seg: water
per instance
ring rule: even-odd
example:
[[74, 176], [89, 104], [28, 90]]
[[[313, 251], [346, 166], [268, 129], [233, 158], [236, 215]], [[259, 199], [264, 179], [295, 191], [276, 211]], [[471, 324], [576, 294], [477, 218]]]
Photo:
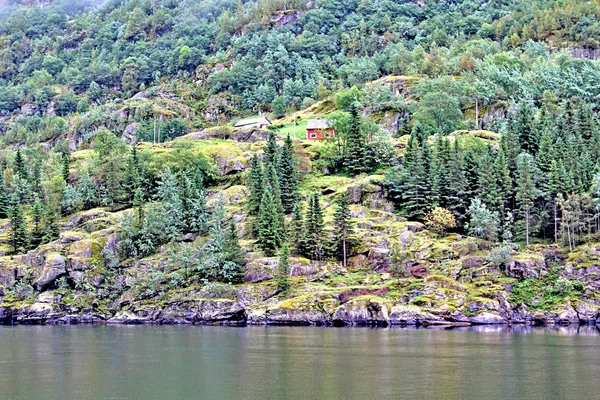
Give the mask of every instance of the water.
[[244, 399], [518, 399], [597, 399], [600, 389], [600, 336], [596, 328], [516, 329], [489, 327], [453, 330], [433, 329], [400, 329], [257, 327], [244, 328], [195, 326], [177, 327], [111, 326], [83, 327], [18, 326], [0, 328], [0, 399]]

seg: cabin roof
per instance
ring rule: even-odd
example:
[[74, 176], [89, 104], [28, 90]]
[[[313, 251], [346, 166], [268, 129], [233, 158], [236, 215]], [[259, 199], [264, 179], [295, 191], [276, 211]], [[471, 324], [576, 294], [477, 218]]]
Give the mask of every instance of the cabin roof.
[[264, 117], [259, 117], [255, 118], [245, 119], [238, 121], [235, 125], [235, 127], [240, 127], [249, 125], [262, 124], [271, 125], [271, 121], [268, 118]]
[[330, 129], [332, 128], [332, 124], [328, 121], [325, 119], [313, 119], [307, 121], [307, 129]]

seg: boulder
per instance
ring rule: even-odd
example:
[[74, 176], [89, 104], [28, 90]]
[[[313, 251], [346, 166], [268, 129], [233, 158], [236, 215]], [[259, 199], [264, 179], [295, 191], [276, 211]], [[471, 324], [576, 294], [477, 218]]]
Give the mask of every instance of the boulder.
[[46, 255], [45, 262], [41, 270], [40, 276], [36, 278], [33, 283], [37, 290], [41, 291], [50, 286], [60, 277], [66, 275], [66, 260], [60, 253], [50, 253]]
[[506, 264], [505, 270], [505, 274], [510, 277], [519, 279], [534, 278], [538, 279], [548, 274], [548, 270], [544, 259], [542, 256], [532, 255], [530, 257], [524, 258], [515, 258]]

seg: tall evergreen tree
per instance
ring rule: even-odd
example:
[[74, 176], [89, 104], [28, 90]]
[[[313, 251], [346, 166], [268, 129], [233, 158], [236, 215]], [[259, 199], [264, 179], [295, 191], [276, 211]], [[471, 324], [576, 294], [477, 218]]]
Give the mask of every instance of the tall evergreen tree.
[[4, 181], [4, 175], [2, 170], [0, 170], [0, 218], [8, 218], [10, 211], [10, 201], [6, 189]]
[[289, 287], [289, 282], [290, 260], [289, 262], [290, 253], [288, 245], [284, 244], [280, 253], [278, 263], [278, 276], [277, 281], [278, 289], [282, 291], [286, 291]]
[[293, 208], [292, 219], [290, 223], [289, 230], [289, 240], [293, 250], [294, 254], [298, 255], [302, 254], [305, 235], [304, 224], [304, 219], [300, 205], [297, 201]]
[[369, 163], [366, 142], [366, 138], [361, 128], [362, 122], [360, 113], [361, 111], [361, 105], [357, 102], [353, 102], [350, 108], [350, 121], [345, 140], [346, 140], [345, 160], [344, 164], [345, 168], [350, 174], [355, 175], [369, 171]]
[[264, 150], [264, 156], [263, 161], [267, 164], [277, 164], [278, 156], [278, 146], [276, 140], [276, 135], [274, 132], [270, 132], [267, 144]]
[[84, 171], [79, 180], [77, 188], [78, 193], [80, 198], [83, 203], [85, 209], [91, 208], [97, 205], [97, 200], [96, 185], [92, 180], [88, 172]]
[[278, 162], [278, 178], [281, 194], [281, 201], [283, 208], [286, 213], [292, 212], [294, 204], [297, 202], [297, 188], [298, 184], [297, 179], [297, 174], [293, 159], [290, 153], [287, 145], [283, 145]]
[[58, 217], [56, 208], [50, 204], [46, 203], [44, 208], [43, 215], [43, 234], [42, 241], [46, 243], [54, 240], [58, 238], [60, 231], [58, 224]]
[[64, 180], [68, 183], [70, 178], [70, 176], [69, 155], [67, 154], [63, 154], [62, 161], [62, 176]]
[[42, 225], [43, 218], [44, 214], [44, 206], [41, 200], [37, 196], [32, 204], [30, 212], [31, 214], [31, 219], [33, 226], [31, 233], [32, 238], [31, 242], [37, 245], [41, 243], [43, 234]]
[[324, 236], [323, 213], [320, 203], [318, 194], [314, 193], [309, 200], [309, 209], [306, 215], [305, 230], [305, 241], [304, 248], [306, 256], [313, 260], [322, 260], [325, 254], [326, 245]]
[[519, 156], [517, 174], [518, 174], [516, 198], [520, 208], [520, 210], [524, 219], [526, 244], [529, 245], [529, 240], [531, 232], [531, 228], [533, 209], [537, 195], [537, 190], [535, 184], [533, 157], [527, 153], [523, 153]]
[[263, 196], [261, 201], [260, 208], [256, 223], [257, 241], [260, 248], [269, 256], [273, 256], [283, 243], [284, 237], [284, 227], [283, 227], [280, 213], [270, 187], [266, 187], [263, 192]]
[[244, 282], [244, 278], [245, 272], [244, 268], [246, 264], [244, 252], [240, 245], [237, 230], [234, 222], [230, 220], [229, 228], [226, 235], [224, 252], [225, 252], [227, 260], [227, 264], [225, 265], [228, 269], [225, 274], [226, 276], [226, 280], [230, 283], [240, 283]]
[[353, 233], [353, 225], [351, 221], [350, 209], [346, 193], [343, 193], [338, 203], [334, 216], [334, 242], [336, 254], [337, 257], [342, 260], [343, 266], [346, 267], [347, 263], [348, 254], [351, 247], [351, 237]]
[[27, 180], [28, 178], [27, 170], [26, 169], [25, 162], [20, 149], [17, 149], [16, 155], [15, 158], [15, 175], [22, 179]]
[[19, 201], [18, 197], [14, 195], [11, 200], [10, 216], [11, 220], [10, 237], [10, 241], [13, 248], [13, 252], [16, 254], [25, 252], [29, 247], [30, 243], [29, 238], [29, 234], [22, 206]]
[[257, 215], [259, 210], [264, 188], [265, 181], [262, 166], [257, 156], [256, 155], [250, 160], [249, 177], [250, 194], [247, 201], [249, 213], [252, 215]]

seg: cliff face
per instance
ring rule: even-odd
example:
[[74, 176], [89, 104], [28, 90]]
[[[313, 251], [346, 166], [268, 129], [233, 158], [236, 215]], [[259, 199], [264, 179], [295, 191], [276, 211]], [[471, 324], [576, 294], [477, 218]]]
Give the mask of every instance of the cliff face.
[[[334, 203], [343, 192], [347, 194], [358, 241], [345, 268], [335, 261], [316, 262], [292, 256], [289, 277], [291, 288], [284, 293], [277, 289], [277, 259], [264, 256], [256, 247], [250, 229], [252, 219], [246, 212], [248, 189], [244, 184], [244, 171], [251, 156], [262, 153], [266, 135], [263, 131], [219, 133], [207, 131], [189, 135], [185, 140], [198, 145], [203, 153], [216, 162], [223, 180], [221, 185], [209, 188], [209, 205], [222, 197], [230, 218], [236, 223], [248, 261], [245, 283], [237, 285], [210, 283], [179, 287], [171, 282], [171, 272], [182, 267], [169, 261], [169, 246], [160, 249], [156, 255], [138, 260], [121, 259], [118, 250], [120, 222], [124, 211], [114, 212], [101, 208], [81, 212], [62, 221], [59, 239], [22, 255], [0, 257], [0, 324], [144, 323], [179, 324], [207, 323], [238, 324], [370, 325], [487, 324], [562, 324], [595, 323], [599, 317], [600, 301], [596, 294], [600, 288], [600, 245], [585, 245], [568, 254], [555, 247], [538, 245], [523, 248], [513, 247], [511, 254], [500, 262], [489, 256], [491, 245], [457, 234], [437, 235], [395, 213], [378, 184], [382, 177], [377, 175], [356, 177], [306, 175], [301, 190], [303, 198], [313, 191], [321, 192], [326, 221], [333, 217]], [[311, 144], [297, 142], [296, 147], [310, 168]], [[183, 237], [182, 241], [198, 244], [205, 243], [206, 237]], [[155, 151], [168, 151], [172, 144], [166, 144]], [[5, 232], [8, 226], [5, 220], [0, 231]]]

